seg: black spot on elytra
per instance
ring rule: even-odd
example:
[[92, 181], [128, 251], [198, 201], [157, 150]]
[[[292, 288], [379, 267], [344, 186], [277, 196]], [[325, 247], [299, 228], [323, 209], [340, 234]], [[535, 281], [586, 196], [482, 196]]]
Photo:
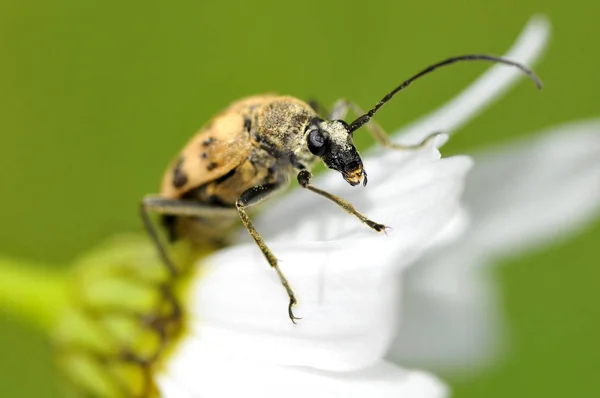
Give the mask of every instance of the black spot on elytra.
[[251, 117], [245, 117], [244, 120], [244, 129], [248, 132], [250, 132], [252, 127], [252, 122], [250, 118]]
[[187, 175], [181, 169], [184, 159], [183, 157], [180, 157], [175, 166], [173, 170], [173, 175], [172, 180], [173, 186], [177, 189], [178, 189], [182, 187], [187, 183], [188, 179]]
[[214, 162], [210, 162], [207, 166], [207, 171], [211, 171], [218, 167], [218, 164]]
[[213, 137], [210, 137], [205, 140], [204, 140], [202, 144], [204, 147], [208, 147], [209, 146], [214, 142], [217, 140]]
[[206, 159], [208, 156], [206, 152], [202, 152], [200, 156], [202, 160], [203, 159]]

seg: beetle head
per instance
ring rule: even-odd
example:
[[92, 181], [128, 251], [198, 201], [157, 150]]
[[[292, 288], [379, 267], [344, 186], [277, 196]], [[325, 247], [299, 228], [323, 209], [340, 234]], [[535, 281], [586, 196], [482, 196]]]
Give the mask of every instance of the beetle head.
[[350, 185], [355, 186], [362, 181], [365, 186], [367, 182], [367, 175], [364, 169], [360, 156], [353, 143], [352, 135], [349, 130], [348, 124], [341, 120], [329, 121], [316, 118], [309, 123], [306, 129], [306, 142], [309, 150], [312, 154], [321, 158], [327, 167], [341, 173], [343, 177]]

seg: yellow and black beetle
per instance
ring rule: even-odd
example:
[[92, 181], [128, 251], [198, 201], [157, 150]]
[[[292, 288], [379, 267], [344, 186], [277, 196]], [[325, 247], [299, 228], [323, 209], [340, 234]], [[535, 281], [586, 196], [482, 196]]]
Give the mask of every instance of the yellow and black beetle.
[[[145, 226], [158, 248], [163, 261], [173, 273], [178, 272], [149, 218], [149, 211], [160, 213], [171, 242], [184, 237], [199, 245], [211, 246], [227, 244], [226, 238], [235, 222], [239, 218], [279, 277], [289, 296], [288, 314], [291, 320], [296, 320], [291, 308], [297, 303], [293, 290], [278, 265], [277, 260], [253, 225], [247, 213], [247, 208], [255, 205], [288, 185], [291, 176], [295, 174], [301, 186], [332, 201], [376, 231], [385, 231], [385, 225], [372, 221], [356, 210], [352, 204], [311, 184], [311, 168], [320, 159], [328, 167], [341, 173], [343, 178], [352, 186], [367, 182], [367, 175], [360, 156], [353, 143], [353, 133], [368, 122], [379, 109], [397, 93], [422, 76], [440, 67], [459, 61], [481, 60], [500, 63], [516, 67], [525, 73], [541, 88], [541, 82], [530, 69], [514, 61], [487, 55], [472, 54], [450, 58], [432, 65], [405, 81], [388, 94], [365, 114], [357, 105], [347, 101], [338, 101], [329, 116], [324, 119], [318, 113], [316, 107], [290, 96], [263, 95], [246, 98], [235, 102], [198, 131], [187, 144], [165, 173], [159, 195], [145, 196], [141, 204], [141, 213]], [[420, 147], [427, 141], [413, 147], [393, 144], [378, 125], [371, 123], [366, 127], [378, 143], [386, 147], [403, 150]], [[343, 121], [349, 109], [361, 116], [350, 123]]]

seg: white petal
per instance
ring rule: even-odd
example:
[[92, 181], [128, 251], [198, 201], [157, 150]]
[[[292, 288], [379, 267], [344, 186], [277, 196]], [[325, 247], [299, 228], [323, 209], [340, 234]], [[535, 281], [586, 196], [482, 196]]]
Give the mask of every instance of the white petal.
[[[169, 375], [161, 375], [157, 381], [158, 387], [161, 393], [160, 397], [169, 398], [208, 398], [204, 395], [201, 395], [191, 391], [179, 380], [168, 376]], [[201, 384], [201, 382], [196, 375], [197, 382]]]
[[477, 256], [471, 256], [466, 252], [457, 253], [447, 250], [439, 250], [428, 254], [417, 262], [405, 273], [402, 288], [403, 317], [396, 339], [389, 351], [388, 358], [394, 362], [413, 367], [425, 368], [431, 371], [456, 374], [470, 371], [476, 366], [480, 368], [490, 364], [501, 350], [503, 341], [497, 338], [504, 333], [499, 300], [495, 282], [487, 272], [470, 268], [469, 265], [481, 264], [484, 260]]
[[465, 196], [466, 205], [472, 210], [472, 226], [464, 237], [442, 249], [429, 253], [404, 274], [405, 311], [402, 328], [390, 356], [396, 362], [430, 369], [455, 371], [485, 364], [501, 347], [502, 319], [495, 286], [483, 266], [495, 264], [498, 257], [510, 255], [548, 242], [578, 230], [600, 212], [600, 118], [556, 127], [531, 139], [522, 140], [477, 155], [478, 162], [468, 180]]
[[[402, 137], [399, 141], [406, 143], [418, 143], [430, 134], [436, 132], [450, 133], [460, 128], [471, 120], [487, 107], [495, 102], [517, 82], [525, 75], [516, 68], [503, 65], [497, 65], [493, 67], [457, 96], [433, 113], [422, 118], [401, 129], [397, 134]], [[535, 16], [529, 22], [513, 46], [503, 57], [531, 66], [534, 65], [546, 46], [550, 32], [550, 23], [544, 16]]]
[[[271, 366], [262, 366], [209, 352], [204, 352], [200, 358], [192, 357], [188, 355], [178, 355], [178, 362], [172, 366], [172, 371], [159, 379], [159, 386], [165, 398], [176, 398], [199, 397], [205, 398], [230, 397], [253, 397], [320, 398], [340, 397], [355, 398], [442, 398], [447, 396], [447, 388], [439, 381], [427, 373], [405, 370], [385, 362], [380, 362], [369, 368], [354, 372], [337, 373], [297, 367]], [[184, 345], [181, 351], [187, 351]]]
[[[192, 290], [189, 335], [185, 338], [196, 342], [193, 346], [200, 351], [216, 346], [223, 355], [237, 355], [267, 364], [309, 366], [327, 370], [353, 370], [373, 364], [383, 356], [392, 339], [395, 325], [394, 318], [400, 315], [396, 274], [421, 254], [454, 217], [460, 208], [459, 203], [464, 177], [472, 162], [466, 157], [439, 159], [439, 151], [431, 147], [389, 158], [400, 164], [390, 172], [383, 163], [374, 164], [371, 173], [377, 182], [371, 190], [353, 190], [355, 196], [349, 195], [362, 211], [394, 228], [386, 235], [375, 233], [354, 218], [317, 195], [302, 191], [296, 193], [301, 199], [287, 200], [268, 212], [259, 225], [259, 230], [281, 231], [276, 239], [266, 239], [267, 244], [280, 260], [280, 265], [296, 292], [299, 302], [296, 314], [304, 318], [294, 326], [287, 316], [287, 296], [277, 277], [253, 242], [233, 247], [219, 252], [205, 261], [201, 277], [196, 278]], [[297, 207], [287, 207], [293, 201], [299, 202]]]
[[475, 228], [469, 236], [469, 244], [486, 255], [498, 254], [511, 255], [520, 250], [527, 249], [572, 232], [580, 228], [600, 209], [600, 118], [555, 127], [532, 139], [525, 140], [477, 155], [480, 164], [469, 178], [465, 198], [475, 223]]

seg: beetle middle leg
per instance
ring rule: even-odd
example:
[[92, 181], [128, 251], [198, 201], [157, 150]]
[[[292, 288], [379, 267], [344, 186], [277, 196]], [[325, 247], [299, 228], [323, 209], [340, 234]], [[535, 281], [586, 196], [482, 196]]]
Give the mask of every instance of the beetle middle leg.
[[[404, 145], [395, 143], [390, 140], [388, 134], [383, 129], [375, 120], [371, 119], [365, 126], [370, 134], [371, 134], [378, 144], [384, 147], [401, 150], [409, 150], [420, 149], [429, 143], [432, 139], [441, 133], [438, 132], [428, 135], [424, 140], [417, 144], [413, 145]], [[348, 112], [348, 110], [352, 110], [356, 115], [362, 115], [366, 112], [355, 103], [344, 99], [341, 99], [336, 102], [329, 117], [330, 120], [335, 120], [344, 119]]]
[[297, 177], [298, 181], [301, 186], [330, 200], [345, 210], [350, 214], [355, 216], [363, 223], [378, 232], [385, 232], [387, 227], [384, 225], [371, 220], [361, 213], [357, 211], [351, 203], [335, 195], [320, 189], [311, 184], [312, 174], [307, 170], [301, 170]]
[[246, 211], [247, 208], [260, 202], [281, 188], [283, 184], [275, 183], [252, 187], [247, 190], [240, 196], [236, 202], [236, 206], [241, 220], [251, 236], [259, 247], [265, 257], [269, 263], [276, 271], [282, 284], [286, 290], [289, 298], [288, 314], [293, 323], [297, 323], [294, 321], [299, 318], [293, 315], [292, 307], [297, 304], [295, 295], [287, 279], [279, 267], [278, 261], [271, 251], [266, 245], [263, 239], [258, 232], [251, 221]]

